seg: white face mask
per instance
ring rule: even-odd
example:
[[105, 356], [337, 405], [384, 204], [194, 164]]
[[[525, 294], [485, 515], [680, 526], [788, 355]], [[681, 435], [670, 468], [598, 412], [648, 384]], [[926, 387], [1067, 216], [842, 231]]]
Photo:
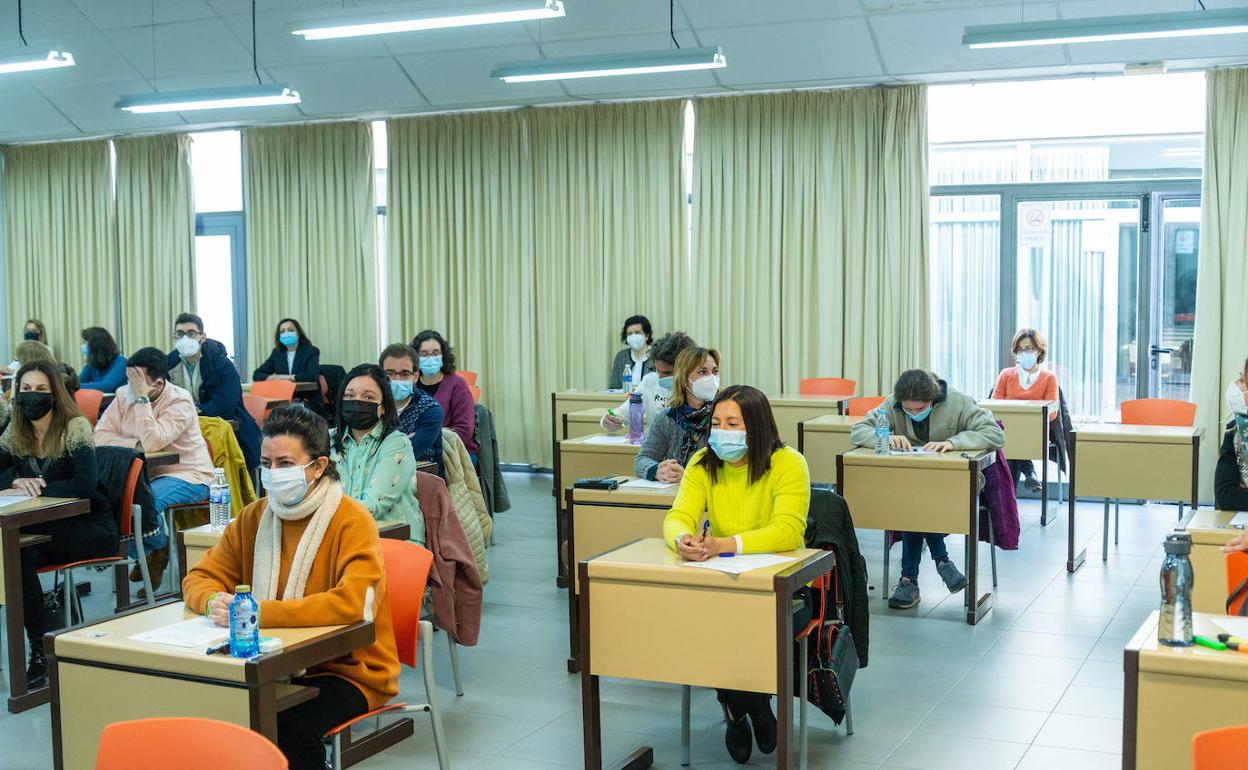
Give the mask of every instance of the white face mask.
[[314, 463], [310, 462], [303, 466], [280, 468], [261, 468], [261, 481], [266, 495], [282, 505], [289, 507], [296, 505], [304, 499], [310, 487], [304, 474], [305, 469]]
[[711, 374], [694, 381], [691, 385], [691, 390], [694, 396], [703, 401], [708, 402], [714, 400], [720, 387], [720, 383], [718, 375]]
[[178, 353], [184, 358], [193, 357], [199, 353], [201, 348], [201, 344], [198, 340], [191, 337], [183, 337], [176, 340], [175, 347]]
[[646, 344], [646, 338], [643, 334], [636, 333], [627, 335], [626, 342], [631, 349], [635, 351], [641, 350]]
[[1230, 410], [1233, 414], [1248, 415], [1248, 405], [1246, 405], [1244, 394], [1236, 382], [1232, 382], [1228, 387], [1225, 393], [1226, 402]]

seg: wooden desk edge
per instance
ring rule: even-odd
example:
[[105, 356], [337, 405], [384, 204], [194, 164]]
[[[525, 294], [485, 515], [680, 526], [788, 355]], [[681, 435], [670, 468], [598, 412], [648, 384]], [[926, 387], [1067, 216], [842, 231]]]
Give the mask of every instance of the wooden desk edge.
[[1130, 639], [1124, 649], [1123, 736], [1122, 754], [1124, 770], [1134, 770], [1137, 762], [1136, 751], [1138, 736], [1137, 732], [1139, 689], [1139, 658], [1140, 652], [1146, 641], [1155, 631], [1157, 623], [1157, 612], [1150, 614], [1144, 623]]

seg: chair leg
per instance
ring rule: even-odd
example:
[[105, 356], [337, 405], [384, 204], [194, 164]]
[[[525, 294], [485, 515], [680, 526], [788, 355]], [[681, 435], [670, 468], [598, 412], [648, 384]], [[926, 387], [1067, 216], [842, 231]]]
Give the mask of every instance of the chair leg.
[[1178, 508], [1178, 520], [1181, 521], [1184, 513], [1185, 503], [1180, 502]]
[[73, 600], [74, 590], [72, 580], [72, 572], [64, 569], [61, 573], [63, 581], [62, 585], [63, 591], [63, 604], [66, 617], [67, 625], [74, 625], [74, 604]]
[[460, 664], [456, 642], [453, 636], [448, 632], [446, 635], [448, 642], [453, 677], [457, 696], [463, 697], [464, 692], [460, 668]]
[[154, 594], [154, 587], [151, 582], [142, 535], [142, 511], [141, 506], [135, 504], [132, 508], [133, 525], [132, 529], [134, 533], [133, 540], [135, 544], [137, 562], [139, 567], [146, 598], [146, 602], [149, 607], [154, 605], [155, 601]]
[[331, 765], [334, 770], [343, 770], [341, 739], [341, 733], [337, 733], [332, 736], [331, 743]]
[[179, 558], [177, 550], [175, 546], [176, 540], [174, 532], [174, 523], [172, 511], [166, 511], [167, 521], [166, 519], [168, 541], [169, 561], [167, 572], [170, 576], [171, 585], [174, 593], [179, 593], [179, 586], [176, 585], [176, 577], [180, 572]]
[[1116, 499], [1114, 503], [1114, 544], [1118, 546], [1119, 540], [1119, 515], [1120, 501]]
[[886, 599], [891, 589], [890, 582], [890, 546], [889, 542], [890, 532], [886, 529], [883, 534], [884, 539], [883, 558], [883, 570], [881, 588], [881, 596]]
[[691, 762], [691, 750], [690, 727], [691, 717], [690, 713], [691, 707], [691, 686], [683, 684], [681, 698], [681, 767], [688, 767]]
[[423, 620], [419, 623], [422, 640], [422, 668], [425, 688], [428, 701], [436, 752], [440, 770], [449, 770], [449, 764], [446, 755], [449, 750], [444, 734], [440, 711], [437, 706], [436, 697], [436, 691], [432, 661], [432, 639], [433, 627], [431, 622]]
[[1109, 498], [1104, 498], [1102, 550], [1102, 561], [1107, 562], [1109, 523], [1109, 518], [1110, 502]]
[[854, 732], [852, 711], [850, 695], [846, 694], [844, 699], [845, 701], [845, 711], [846, 715], [845, 720], [847, 733], [847, 736], [852, 736]]
[[990, 549], [990, 557], [992, 576], [992, 584], [995, 589], [998, 584], [997, 555], [997, 550], [995, 536], [995, 530], [991, 513], [989, 510], [987, 518]]
[[[798, 770], [806, 770], [808, 762], [808, 676], [805, 670], [799, 680], [799, 715]], [[798, 665], [804, 669], [808, 666], [808, 637], [803, 636], [799, 641]]]

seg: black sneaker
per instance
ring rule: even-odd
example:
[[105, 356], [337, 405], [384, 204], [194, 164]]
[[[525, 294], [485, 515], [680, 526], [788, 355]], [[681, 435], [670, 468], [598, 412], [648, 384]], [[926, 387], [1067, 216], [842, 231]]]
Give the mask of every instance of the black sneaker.
[[47, 661], [41, 642], [31, 644], [28, 666], [26, 670], [27, 690], [33, 690], [48, 686], [48, 678]]
[[747, 712], [752, 726], [755, 740], [760, 751], [764, 754], [772, 754], [777, 746], [777, 721], [770, 705], [770, 696], [762, 694], [753, 696]]
[[744, 713], [735, 719], [727, 703], [720, 703], [723, 709], [726, 724], [725, 745], [732, 759], [739, 764], [747, 764], [752, 754], [753, 737], [750, 726]]

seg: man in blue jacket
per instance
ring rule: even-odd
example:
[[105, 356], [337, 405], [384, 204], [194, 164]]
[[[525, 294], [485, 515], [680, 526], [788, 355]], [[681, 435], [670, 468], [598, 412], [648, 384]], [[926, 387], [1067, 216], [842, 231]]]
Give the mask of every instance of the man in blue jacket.
[[190, 392], [201, 415], [237, 421], [238, 427], [236, 434], [248, 468], [251, 472], [258, 466], [261, 437], [260, 430], [243, 403], [240, 374], [228, 358], [223, 344], [205, 337], [202, 318], [194, 314], [182, 313], [176, 319], [174, 332], [175, 350], [169, 353], [167, 359], [170, 376], [174, 383]]

